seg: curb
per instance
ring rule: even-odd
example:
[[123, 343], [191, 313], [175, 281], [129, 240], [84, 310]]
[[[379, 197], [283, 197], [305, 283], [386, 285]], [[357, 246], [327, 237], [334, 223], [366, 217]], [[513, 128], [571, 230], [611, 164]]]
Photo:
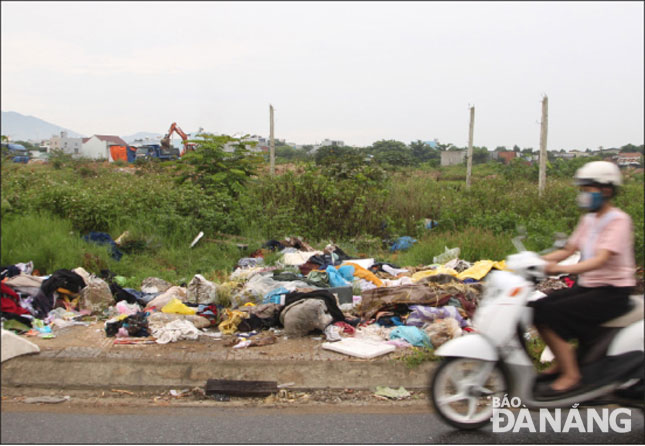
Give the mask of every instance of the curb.
[[64, 358], [45, 357], [32, 355], [14, 358], [2, 364], [1, 385], [12, 387], [32, 387], [66, 389], [106, 389], [115, 388], [131, 390], [156, 390], [183, 387], [203, 387], [208, 379], [255, 380], [276, 381], [280, 384], [290, 383], [289, 389], [300, 390], [333, 389], [372, 389], [377, 386], [402, 387], [409, 389], [426, 389], [432, 372], [438, 362], [426, 362], [413, 369], [408, 368], [405, 364], [391, 360], [337, 361], [303, 360], [294, 361], [284, 360], [172, 361], [168, 359], [111, 359], [86, 357]]

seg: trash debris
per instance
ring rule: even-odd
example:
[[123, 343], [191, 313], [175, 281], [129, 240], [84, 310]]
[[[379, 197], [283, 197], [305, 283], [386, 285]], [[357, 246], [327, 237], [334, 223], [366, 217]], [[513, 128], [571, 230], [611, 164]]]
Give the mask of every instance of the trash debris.
[[27, 340], [16, 334], [2, 328], [1, 333], [1, 341], [0, 362], [3, 362], [17, 356], [28, 354], [39, 353], [40, 349], [37, 345]]
[[175, 342], [181, 340], [196, 340], [202, 333], [190, 322], [186, 320], [175, 320], [162, 326], [152, 325], [151, 330], [152, 336], [155, 336], [157, 344], [166, 344], [170, 342]]
[[173, 285], [162, 279], [153, 277], [148, 277], [142, 281], [141, 288], [142, 293], [163, 293], [170, 289]]
[[450, 318], [436, 320], [425, 328], [424, 331], [429, 337], [433, 347], [437, 348], [446, 342], [454, 338], [462, 335], [462, 330], [457, 319]]
[[429, 336], [424, 331], [419, 328], [415, 326], [397, 326], [390, 334], [390, 339], [403, 339], [407, 342], [414, 346], [421, 347], [432, 347]]
[[70, 396], [66, 395], [61, 397], [55, 396], [47, 396], [33, 397], [26, 398], [22, 401], [27, 404], [42, 403], [49, 403], [53, 404], [60, 403], [71, 400]]
[[193, 248], [197, 243], [204, 235], [204, 233], [205, 232], [201, 231], [199, 233], [191, 243], [189, 247], [189, 248]]
[[187, 286], [187, 301], [198, 304], [210, 304], [216, 302], [217, 298], [217, 288], [216, 284], [206, 279], [200, 274], [196, 274]]
[[391, 399], [402, 399], [410, 397], [411, 395], [403, 386], [399, 387], [399, 389], [395, 389], [388, 387], [381, 386], [377, 386], [374, 395], [385, 397]]
[[117, 393], [130, 395], [132, 396], [136, 395], [133, 392], [125, 390], [115, 389], [111, 389], [111, 392]]
[[301, 299], [287, 306], [280, 314], [280, 323], [284, 326], [286, 334], [291, 337], [304, 336], [314, 330], [324, 330], [327, 326], [333, 322], [333, 318], [328, 312], [325, 302], [318, 299]]
[[407, 236], [403, 236], [398, 239], [391, 245], [390, 250], [392, 252], [409, 249], [413, 244], [417, 242], [417, 240], [412, 238], [412, 237]]
[[384, 342], [385, 341], [380, 342], [369, 339], [351, 338], [344, 338], [340, 341], [331, 343], [327, 342], [322, 344], [322, 348], [351, 356], [367, 359], [372, 358], [393, 352], [397, 348], [393, 345], [390, 345]]
[[183, 302], [176, 298], [173, 298], [172, 300], [162, 307], [161, 311], [164, 313], [178, 314], [189, 315], [196, 315], [196, 310], [185, 305]]
[[191, 390], [189, 389], [179, 390], [171, 389], [169, 392], [170, 395], [174, 397], [179, 398], [186, 396], [191, 393]]
[[437, 256], [433, 257], [433, 263], [438, 264], [444, 264], [450, 261], [459, 257], [461, 251], [459, 247], [457, 247], [450, 249], [446, 246], [443, 253]]

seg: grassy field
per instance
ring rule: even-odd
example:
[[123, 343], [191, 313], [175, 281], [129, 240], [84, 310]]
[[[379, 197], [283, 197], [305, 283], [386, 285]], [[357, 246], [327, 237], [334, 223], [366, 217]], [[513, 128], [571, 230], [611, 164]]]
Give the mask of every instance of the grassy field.
[[[2, 162], [2, 265], [33, 260], [40, 273], [50, 273], [57, 269], [81, 266], [96, 273], [105, 268], [128, 278], [128, 286], [138, 287], [144, 277], [155, 276], [177, 283], [188, 282], [197, 272], [212, 280], [221, 281], [234, 267], [238, 259], [260, 248], [266, 240], [300, 235], [317, 249], [332, 241], [352, 255], [368, 256], [402, 265], [428, 264], [447, 247], [461, 247], [461, 258], [471, 261], [482, 259], [500, 260], [515, 250], [511, 242], [519, 227], [525, 228], [527, 249], [542, 250], [552, 245], [554, 232], [570, 233], [581, 214], [575, 205], [576, 188], [561, 170], [550, 173], [545, 194], [540, 198], [532, 171], [493, 164], [474, 165], [472, 188], [465, 189], [465, 167], [410, 169], [394, 171], [379, 179], [333, 177], [311, 166], [297, 167], [273, 178], [263, 175], [253, 178], [237, 196], [230, 196], [215, 190], [205, 190], [190, 182], [178, 183], [173, 164], [153, 163], [135, 169], [116, 164], [70, 161], [39, 165]], [[643, 266], [643, 171], [627, 175], [626, 184], [616, 200], [617, 205], [630, 214], [634, 222], [637, 264]], [[132, 240], [120, 262], [111, 259], [108, 249], [83, 242], [81, 236], [91, 231], [103, 231], [115, 238], [127, 229]], [[388, 243], [405, 234], [419, 241], [406, 252], [389, 253]], [[191, 250], [189, 244], [199, 231], [205, 231], [205, 237]], [[430, 231], [423, 226], [426, 218], [437, 220], [438, 226]], [[248, 249], [239, 249], [238, 243], [248, 244]]]

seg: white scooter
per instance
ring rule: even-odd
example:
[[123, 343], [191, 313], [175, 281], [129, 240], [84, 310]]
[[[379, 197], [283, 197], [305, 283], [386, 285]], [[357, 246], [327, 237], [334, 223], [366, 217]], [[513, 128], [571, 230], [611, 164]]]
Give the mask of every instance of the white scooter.
[[526, 302], [545, 295], [533, 289], [537, 280], [543, 278], [545, 261], [535, 253], [524, 251], [507, 257], [507, 268], [512, 271], [493, 271], [487, 277], [481, 302], [473, 318], [474, 333], [455, 338], [438, 348], [435, 354], [444, 358], [432, 377], [430, 385], [431, 401], [436, 411], [448, 424], [461, 429], [477, 429], [491, 422], [494, 398], [519, 397], [522, 405], [530, 409], [547, 408], [570, 408], [575, 405], [615, 404], [643, 408], [645, 397], [643, 382], [645, 370], [644, 343], [643, 296], [631, 296], [632, 310], [620, 317], [604, 323], [593, 338], [578, 347], [578, 359], [583, 377], [582, 386], [573, 391], [550, 398], [540, 398], [536, 388], [544, 384], [535, 382], [538, 376], [525, 344], [524, 334], [531, 325], [533, 311]]

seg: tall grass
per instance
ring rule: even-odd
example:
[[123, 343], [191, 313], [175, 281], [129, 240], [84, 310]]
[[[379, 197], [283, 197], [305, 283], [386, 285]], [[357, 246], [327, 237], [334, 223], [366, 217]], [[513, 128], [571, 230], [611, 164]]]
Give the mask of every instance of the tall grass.
[[91, 258], [98, 258], [105, 259], [109, 257], [108, 248], [86, 243], [75, 230], [73, 230], [70, 222], [59, 217], [43, 214], [30, 214], [28, 215], [2, 219], [1, 260], [2, 265], [10, 265], [23, 262], [33, 261], [36, 269], [42, 274], [49, 274], [59, 269], [72, 269], [79, 266], [87, 266]]
[[[260, 176], [234, 201], [216, 192], [209, 193], [189, 183], [177, 185], [171, 166], [160, 164], [128, 174], [102, 164], [86, 162], [82, 164], [36, 165], [2, 164], [2, 247], [1, 260], [3, 265], [33, 260], [41, 273], [80, 266], [96, 273], [105, 268], [127, 277], [129, 286], [138, 286], [143, 278], [154, 275], [175, 283], [187, 282], [197, 273], [213, 278], [233, 269], [238, 259], [255, 251], [267, 240], [295, 236], [302, 237], [319, 250], [332, 241], [350, 254], [386, 260], [405, 266], [427, 264], [446, 247], [461, 247], [461, 258], [471, 261], [482, 259], [500, 260], [515, 250], [510, 241], [520, 226], [526, 229], [526, 248], [539, 251], [552, 245], [554, 232], [571, 233], [581, 214], [575, 205], [576, 190], [568, 177], [549, 176], [545, 195], [538, 196], [536, 182], [516, 173], [525, 171], [493, 165], [474, 165], [472, 188], [465, 189], [465, 169], [462, 165], [439, 169], [412, 169], [391, 173], [388, 180], [380, 182], [362, 178], [338, 180], [307, 168], [271, 178]], [[644, 202], [643, 173], [631, 174], [614, 202], [631, 216], [634, 222], [636, 261], [643, 266]], [[118, 262], [110, 258], [108, 249], [85, 243], [80, 237], [89, 231], [103, 231], [115, 238], [127, 230], [138, 244]], [[413, 236], [419, 240], [409, 251], [390, 254], [384, 241], [405, 235]], [[219, 233], [236, 234], [249, 248], [239, 249], [233, 241], [216, 243]], [[192, 250], [187, 246], [201, 230], [206, 236]], [[438, 228], [427, 230], [423, 224], [425, 217], [439, 222]]]

